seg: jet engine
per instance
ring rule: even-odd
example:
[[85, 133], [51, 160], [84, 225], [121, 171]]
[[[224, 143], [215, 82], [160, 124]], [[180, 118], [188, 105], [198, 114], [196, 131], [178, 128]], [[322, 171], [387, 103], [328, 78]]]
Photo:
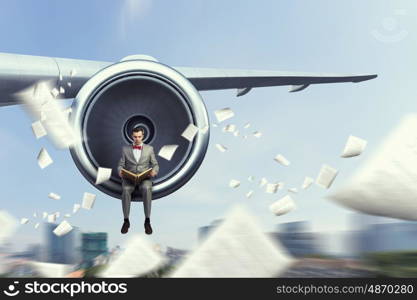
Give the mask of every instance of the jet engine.
[[[207, 111], [201, 96], [192, 83], [175, 69], [155, 61], [134, 59], [121, 61], [106, 67], [95, 74], [83, 85], [74, 99], [70, 121], [81, 142], [70, 149], [71, 155], [78, 169], [89, 182], [104, 193], [120, 199], [122, 194], [121, 183], [117, 168], [122, 152], [122, 146], [133, 143], [131, 133], [134, 128], [141, 128], [145, 131], [144, 142], [153, 146], [160, 168], [158, 175], [153, 180], [153, 199], [158, 199], [175, 191], [191, 179], [203, 161], [209, 143], [209, 131], [199, 131], [191, 142], [180, 136], [190, 123], [201, 129], [209, 125]], [[112, 168], [111, 180], [95, 186], [98, 167]], [[170, 161], [158, 156], [158, 151], [165, 145], [179, 145]], [[136, 189], [132, 197], [132, 201], [142, 201], [140, 192]]]

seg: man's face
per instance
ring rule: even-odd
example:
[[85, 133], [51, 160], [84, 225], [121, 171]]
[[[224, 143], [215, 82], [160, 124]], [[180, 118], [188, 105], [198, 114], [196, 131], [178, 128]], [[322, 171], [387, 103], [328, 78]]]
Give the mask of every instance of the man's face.
[[134, 141], [134, 142], [136, 145], [140, 145], [143, 139], [143, 132], [139, 131], [140, 132], [133, 132], [132, 137]]

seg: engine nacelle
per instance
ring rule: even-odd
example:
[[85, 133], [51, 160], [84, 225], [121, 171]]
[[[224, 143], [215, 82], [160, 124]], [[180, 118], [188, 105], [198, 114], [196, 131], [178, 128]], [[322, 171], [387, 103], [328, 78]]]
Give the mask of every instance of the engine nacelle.
[[[152, 145], [156, 155], [163, 145], [177, 144], [178, 148], [170, 161], [157, 156], [160, 169], [158, 176], [153, 179], [153, 199], [158, 199], [175, 191], [185, 184], [195, 173], [201, 164], [207, 151], [209, 139], [209, 129], [206, 133], [198, 132], [192, 143], [180, 136], [190, 123], [200, 128], [204, 128], [209, 125], [207, 112], [202, 97], [189, 80], [172, 68], [154, 61], [144, 60], [127, 60], [106, 67], [94, 75], [86, 82], [78, 93], [72, 107], [71, 122], [81, 141], [70, 150], [73, 159], [80, 172], [90, 183], [103, 192], [116, 198], [121, 198], [121, 179], [117, 173], [117, 167], [121, 154], [122, 146], [132, 143], [131, 132], [133, 128], [140, 127], [144, 129], [145, 133], [144, 143]], [[98, 167], [112, 168], [112, 175], [110, 180], [99, 185], [95, 185]], [[140, 192], [136, 189], [131, 200], [142, 201]]]

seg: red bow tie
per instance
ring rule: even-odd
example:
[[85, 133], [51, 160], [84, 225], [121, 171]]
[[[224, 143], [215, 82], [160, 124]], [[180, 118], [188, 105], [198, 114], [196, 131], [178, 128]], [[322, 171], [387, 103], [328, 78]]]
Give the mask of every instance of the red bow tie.
[[141, 150], [142, 148], [142, 146], [135, 146], [134, 144], [133, 149], [136, 149]]

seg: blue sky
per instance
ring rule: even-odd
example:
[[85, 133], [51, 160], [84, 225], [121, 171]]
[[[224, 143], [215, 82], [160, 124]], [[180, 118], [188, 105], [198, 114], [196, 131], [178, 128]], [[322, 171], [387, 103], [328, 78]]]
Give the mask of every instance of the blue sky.
[[[286, 182], [286, 187], [300, 187], [305, 176], [316, 177], [323, 162], [340, 170], [332, 189], [341, 186], [366, 159], [371, 156], [383, 139], [405, 114], [416, 111], [414, 82], [416, 73], [416, 1], [411, 1], [238, 1], [114, 1], [108, 0], [86, 1], [2, 1], [0, 5], [0, 52], [107, 61], [116, 61], [130, 54], [147, 54], [170, 66], [182, 66], [363, 74], [378, 74], [378, 78], [367, 82], [312, 86], [299, 93], [288, 93], [288, 87], [275, 87], [252, 90], [247, 96], [235, 98], [235, 90], [202, 92], [211, 121], [215, 121], [213, 110], [231, 106], [236, 116], [221, 125], [236, 124], [241, 133], [246, 122], [253, 124], [247, 132], [260, 131], [264, 134], [259, 140], [253, 137], [244, 140], [222, 132], [220, 128], [211, 128], [211, 140], [204, 163], [190, 182], [175, 193], [153, 202], [152, 221], [154, 228], [153, 240], [164, 245], [189, 249], [197, 243], [197, 228], [225, 215], [234, 204], [243, 203], [258, 217], [266, 231], [272, 231], [278, 223], [299, 220], [310, 220], [315, 230], [327, 231], [351, 229], [352, 212], [325, 199], [328, 191], [315, 186], [294, 196], [299, 209], [281, 217], [275, 217], [268, 210], [269, 204], [285, 195], [285, 190], [273, 195], [265, 194], [257, 185], [247, 181], [248, 176]], [[84, 231], [104, 231], [109, 233], [109, 245], [123, 244], [127, 237], [121, 235], [122, 213], [120, 201], [102, 193], [86, 182], [74, 165], [68, 151], [57, 151], [47, 139], [35, 140], [30, 127], [32, 121], [22, 108], [15, 106], [0, 108], [0, 157], [3, 173], [2, 187], [0, 191], [1, 207], [17, 218], [28, 217], [31, 223], [19, 227], [13, 242], [18, 247], [42, 241], [43, 227], [36, 230], [32, 227], [37, 221], [31, 215], [36, 211], [71, 213], [73, 204], [80, 203], [84, 191], [98, 194], [95, 206], [91, 211], [82, 210], [69, 220]], [[339, 157], [347, 138], [351, 134], [367, 140], [369, 145], [363, 155], [348, 160]], [[131, 210], [131, 231], [143, 232], [143, 204], [134, 203]], [[55, 163], [43, 170], [38, 167], [36, 157], [41, 147], [47, 147]], [[292, 162], [289, 167], [280, 166], [271, 159], [280, 152]], [[395, 42], [387, 42], [384, 38], [405, 32], [405, 36]], [[228, 187], [230, 179], [242, 180], [241, 186], [235, 190]], [[46, 197], [50, 191], [60, 194], [63, 199], [55, 201]], [[221, 154], [215, 147], [216, 143], [225, 144], [230, 150]], [[255, 194], [249, 200], [244, 196], [252, 188]]]

